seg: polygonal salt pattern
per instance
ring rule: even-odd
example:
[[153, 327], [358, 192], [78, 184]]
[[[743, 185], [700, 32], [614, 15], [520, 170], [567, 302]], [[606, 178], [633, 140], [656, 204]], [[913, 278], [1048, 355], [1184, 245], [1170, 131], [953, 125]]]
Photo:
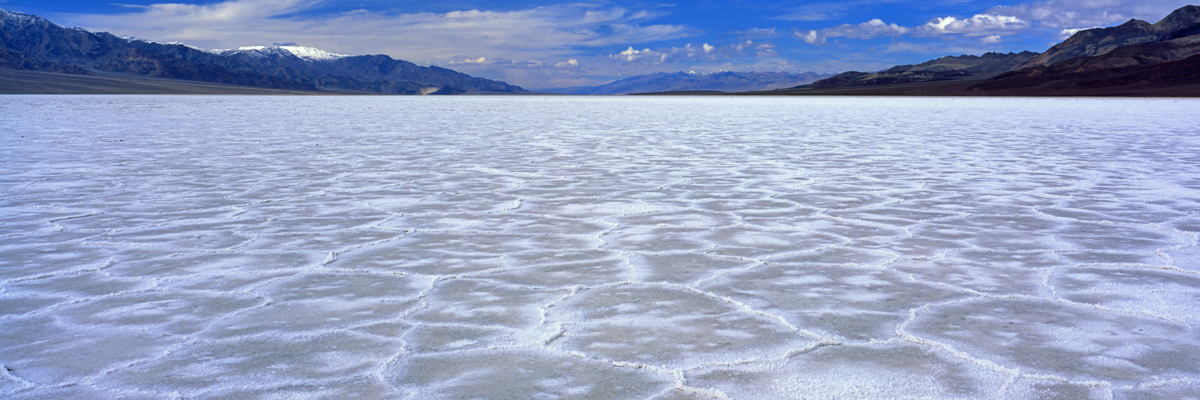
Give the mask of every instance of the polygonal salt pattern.
[[1047, 273], [1045, 269], [1024, 268], [982, 263], [967, 259], [955, 258], [941, 258], [934, 260], [899, 260], [889, 266], [896, 271], [906, 273], [915, 280], [926, 282], [937, 282], [949, 286], [991, 295], [1013, 295], [1046, 296], [1053, 292], [1045, 284]]
[[270, 304], [224, 318], [212, 326], [206, 336], [220, 339], [262, 336], [297, 335], [310, 335], [343, 330], [396, 319], [415, 306], [415, 302], [354, 302], [350, 303], [319, 301], [295, 301]]
[[686, 375], [688, 386], [716, 391], [730, 398], [781, 399], [846, 399], [853, 398], [890, 399], [911, 398], [968, 399], [991, 398], [1003, 390], [1012, 378], [1010, 374], [985, 367], [932, 348], [899, 341], [872, 345], [825, 346], [781, 360], [758, 364], [704, 367], [688, 371]]
[[1153, 381], [1131, 388], [1121, 388], [1114, 391], [1114, 398], [1143, 400], [1141, 399], [1200, 399], [1200, 382], [1188, 379], [1186, 380], [1163, 380]]
[[[1096, 400], [1116, 398], [1124, 399], [1137, 397], [1114, 396], [1113, 389], [1110, 384], [1090, 381], [1080, 382], [1070, 382], [1060, 379], [1041, 377], [1024, 377], [1017, 380], [1003, 391], [1002, 395], [1011, 398], [1045, 399], [1060, 400]], [[1184, 398], [1169, 396], [1171, 391], [1165, 390], [1152, 390], [1155, 396], [1149, 398]], [[1167, 397], [1157, 397], [1165, 395]]]
[[909, 276], [891, 270], [822, 264], [770, 264], [747, 271], [730, 273], [701, 286], [703, 290], [741, 302], [752, 308], [780, 316], [798, 328], [835, 337], [843, 341], [879, 341], [893, 338], [895, 327], [909, 318], [908, 311], [929, 304], [970, 297], [969, 293], [952, 286], [913, 282]]
[[1195, 342], [1191, 326], [1184, 323], [1135, 312], [1112, 310], [1081, 304], [1074, 304], [1048, 299], [1019, 298], [1015, 299], [984, 298], [933, 307], [919, 312], [905, 330], [915, 337], [945, 344], [960, 351], [994, 362], [1000, 366], [1032, 374], [1062, 377], [1071, 381], [1098, 381], [1120, 386], [1134, 386], [1160, 379], [1190, 379], [1200, 372], [1200, 345]]
[[615, 285], [581, 291], [547, 310], [546, 323], [561, 325], [562, 332], [551, 339], [550, 348], [572, 351], [618, 362], [645, 365], [672, 370], [716, 362], [731, 362], [782, 357], [790, 348], [809, 346], [818, 338], [801, 333], [778, 318], [743, 307], [731, 301], [692, 290], [659, 285]]
[[333, 302], [377, 302], [415, 299], [431, 285], [431, 279], [397, 274], [387, 275], [363, 273], [352, 273], [327, 272], [323, 271], [293, 275], [256, 288], [255, 292], [275, 302], [318, 300]]
[[[148, 392], [178, 392], [185, 397], [236, 397], [239, 392], [246, 396], [248, 391], [304, 385], [332, 386], [349, 377], [374, 378], [374, 372], [400, 350], [400, 343], [348, 332], [333, 332], [319, 335], [246, 337], [219, 341], [206, 341], [182, 345], [165, 355], [110, 373], [99, 386], [126, 387]], [[247, 387], [246, 382], [254, 382], [253, 386]]]
[[1081, 266], [1077, 267], [1057, 269], [1048, 281], [1060, 298], [1075, 302], [1122, 310], [1135, 310], [1186, 323], [1192, 326], [1200, 325], [1200, 275], [1191, 274], [1168, 270], [1148, 270], [1144, 268]]
[[262, 305], [266, 300], [249, 294], [198, 291], [147, 291], [124, 294], [120, 296], [107, 296], [63, 306], [54, 311], [54, 315], [66, 322], [86, 327], [128, 327], [174, 335], [194, 334], [207, 329], [213, 322]]
[[91, 329], [81, 332], [72, 324], [59, 322], [56, 318], [45, 316], [16, 317], [3, 319], [4, 330], [0, 334], [0, 359], [4, 359], [4, 367], [8, 375], [36, 387], [44, 386], [49, 387], [66, 384], [85, 384], [92, 378], [113, 370], [154, 358], [178, 345], [184, 339], [163, 333], [123, 327], [112, 329]]
[[468, 324], [454, 324], [423, 323], [407, 331], [403, 337], [407, 354], [446, 353], [485, 348], [508, 347], [513, 347], [519, 344], [516, 330], [504, 328], [484, 327]]
[[109, 265], [116, 252], [110, 249], [87, 246], [76, 243], [57, 243], [53, 244], [15, 246], [7, 245], [0, 248], [3, 253], [0, 259], [0, 281], [8, 282], [25, 280], [35, 277], [48, 277], [63, 274], [68, 274], [91, 270], [98, 270]]
[[632, 281], [654, 283], [693, 284], [706, 279], [735, 270], [747, 269], [757, 265], [757, 262], [741, 258], [688, 252], [675, 252], [673, 253], [631, 253], [626, 255], [630, 268], [634, 270]]
[[512, 284], [546, 288], [568, 288], [582, 286], [592, 286], [628, 281], [632, 273], [629, 265], [624, 259], [616, 258], [605, 258], [607, 259], [577, 261], [515, 269], [481, 276], [488, 279]]
[[0, 96], [0, 317], [0, 397], [19, 399], [301, 398], [316, 399], [596, 398], [682, 400], [734, 398], [1119, 399], [1200, 399], [1200, 176], [1200, 143], [1195, 134], [1200, 108], [1195, 100], [786, 98], [651, 97], [250, 97]]
[[538, 307], [565, 295], [568, 291], [522, 287], [486, 281], [464, 279], [447, 281], [436, 285], [422, 300], [426, 305], [411, 315], [409, 320], [430, 323], [453, 323], [514, 328], [534, 328], [540, 323], [542, 311]]
[[389, 383], [414, 395], [416, 399], [471, 398], [647, 398], [674, 387], [672, 376], [665, 374], [648, 374], [638, 370], [617, 366], [607, 362], [531, 349], [502, 349], [493, 351], [474, 350], [444, 354], [407, 357], [388, 367], [383, 376]]

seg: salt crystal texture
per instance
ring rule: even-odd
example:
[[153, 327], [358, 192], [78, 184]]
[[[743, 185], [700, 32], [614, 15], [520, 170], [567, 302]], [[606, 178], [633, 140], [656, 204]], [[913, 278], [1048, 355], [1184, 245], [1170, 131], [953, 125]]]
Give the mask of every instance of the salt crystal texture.
[[[0, 96], [0, 362], [0, 398], [589, 398], [640, 399], [929, 398], [937, 399], [1180, 398], [1200, 396], [1200, 124], [1200, 102], [1192, 100], [897, 98], [555, 97], [344, 97]], [[282, 50], [320, 62], [339, 56], [284, 46]]]

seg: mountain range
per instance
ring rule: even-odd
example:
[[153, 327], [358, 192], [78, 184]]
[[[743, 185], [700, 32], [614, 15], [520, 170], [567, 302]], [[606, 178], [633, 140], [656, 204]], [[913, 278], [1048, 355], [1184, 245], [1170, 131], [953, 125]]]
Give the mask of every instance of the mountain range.
[[[343, 55], [291, 44], [246, 47], [229, 50], [205, 50], [178, 43], [161, 43], [60, 26], [35, 15], [0, 10], [0, 93], [255, 93], [451, 94], [526, 94], [532, 92], [504, 82], [474, 77], [445, 68], [418, 65], [384, 55]], [[1119, 26], [1082, 30], [1044, 52], [996, 53], [944, 57], [915, 65], [902, 65], [875, 72], [847, 72], [831, 76], [810, 72], [799, 74], [779, 72], [658, 73], [624, 78], [606, 85], [542, 90], [547, 93], [600, 95], [646, 93], [666, 93], [776, 95], [939, 95], [1066, 96], [1089, 95], [1112, 96], [1200, 96], [1200, 6], [1182, 6], [1155, 24], [1133, 19]]]
[[1025, 52], [1004, 54], [990, 53], [980, 56], [946, 57], [920, 64], [899, 66], [875, 73], [850, 72], [771, 94], [912, 95], [1006, 95], [1200, 96], [1200, 7], [1188, 5], [1177, 9], [1155, 24], [1134, 19], [1115, 27], [1082, 30], [1042, 53]]
[[980, 73], [997, 73], [1007, 71], [1034, 58], [1040, 54], [1026, 51], [1019, 53], [987, 53], [981, 56], [966, 55], [960, 56], [949, 56], [915, 65], [900, 65], [880, 72], [870, 73], [851, 71], [811, 83], [812, 88], [827, 88], [861, 86], [870, 86], [948, 80]]
[[176, 43], [164, 44], [132, 38], [122, 38], [103, 32], [92, 32], [79, 28], [64, 28], [38, 16], [0, 10], [0, 68], [6, 69], [77, 74], [95, 74], [114, 73], [150, 77], [285, 90], [389, 94], [435, 94], [490, 93], [507, 94], [528, 93], [524, 89], [503, 82], [475, 77], [435, 66], [421, 66], [384, 55], [345, 56], [299, 46], [246, 47], [234, 50], [204, 50]]
[[606, 95], [659, 92], [704, 91], [737, 92], [776, 89], [811, 83], [819, 79], [830, 77], [830, 74], [819, 74], [812, 72], [797, 74], [782, 72], [733, 72], [724, 71], [713, 73], [687, 73], [683, 72], [669, 73], [656, 73], [625, 78], [606, 85], [538, 90], [542, 92], [579, 95]]

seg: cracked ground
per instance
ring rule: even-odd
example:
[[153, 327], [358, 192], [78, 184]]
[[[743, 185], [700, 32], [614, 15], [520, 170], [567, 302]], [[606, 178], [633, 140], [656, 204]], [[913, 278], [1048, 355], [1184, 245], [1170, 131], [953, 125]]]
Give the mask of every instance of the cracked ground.
[[1200, 397], [1200, 110], [1195, 100], [1021, 99], [490, 97], [252, 97], [0, 96], [0, 387], [0, 397], [22, 399], [77, 398], [426, 398], [767, 399], [793, 398], [1080, 399]]

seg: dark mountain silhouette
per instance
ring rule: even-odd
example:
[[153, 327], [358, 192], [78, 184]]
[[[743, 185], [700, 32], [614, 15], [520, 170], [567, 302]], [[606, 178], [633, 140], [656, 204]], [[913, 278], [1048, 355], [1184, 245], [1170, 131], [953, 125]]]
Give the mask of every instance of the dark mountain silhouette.
[[1200, 51], [1200, 6], [1186, 6], [1176, 10], [1154, 25], [1136, 19], [1115, 27], [1091, 29], [1078, 32], [1068, 39], [1014, 69], [972, 86], [971, 91], [1011, 91], [1018, 89], [1037, 91], [1082, 91], [1113, 87], [1158, 85], [1166, 87], [1199, 83]]
[[341, 56], [295, 46], [260, 47], [218, 52], [207, 51], [179, 44], [165, 44], [122, 38], [103, 32], [96, 33], [78, 28], [67, 29], [38, 16], [0, 10], [0, 68], [76, 74], [92, 74], [102, 72], [122, 73], [154, 77], [289, 90], [319, 90], [341, 92], [396, 94], [525, 93], [525, 89], [502, 82], [479, 78], [438, 67], [424, 67], [383, 55]]
[[810, 86], [817, 89], [824, 88], [868, 86], [938, 81], [949, 80], [979, 74], [994, 74], [1006, 71], [1037, 56], [1039, 54], [1027, 51], [1019, 53], [987, 53], [981, 56], [968, 55], [956, 56], [949, 56], [919, 64], [897, 66], [881, 72], [869, 73], [852, 71], [814, 82]]
[[[319, 50], [297, 46], [251, 47], [212, 53], [182, 45], [169, 45], [136, 40], [129, 42], [132, 46], [192, 61], [206, 63], [241, 70], [250, 70], [288, 80], [306, 83], [323, 89], [410, 94], [433, 88], [464, 92], [522, 93], [525, 89], [502, 82], [478, 78], [436, 66], [424, 67], [406, 61], [393, 59], [385, 55], [344, 56], [325, 53]], [[329, 56], [305, 57], [315, 53]]]
[[810, 72], [796, 74], [781, 72], [721, 72], [709, 74], [677, 72], [675, 73], [656, 73], [636, 76], [619, 80], [606, 85], [557, 89], [545, 89], [544, 92], [582, 95], [607, 95], [658, 92], [703, 91], [735, 92], [757, 90], [767, 90], [790, 87], [811, 82], [829, 76]]
[[1196, 69], [1200, 62], [1200, 43], [1181, 45], [1170, 42], [1120, 47], [1100, 56], [1074, 58], [1048, 65], [1028, 68], [1001, 74], [972, 87], [979, 90], [994, 90], [1036, 87], [1051, 84], [1061, 87], [1066, 83], [1082, 87], [1094, 87], [1126, 85], [1141, 82], [1177, 82], [1200, 81], [1200, 73]]
[[1200, 32], [1200, 6], [1186, 6], [1176, 10], [1159, 22], [1154, 24], [1138, 20], [1131, 20], [1116, 27], [1082, 30], [1038, 56], [1014, 68], [1015, 70], [1036, 66], [1048, 65], [1080, 57], [1089, 57], [1103, 55], [1125, 46], [1158, 43], [1188, 38], [1195, 38]]
[[[788, 94], [901, 95], [935, 95], [1074, 96], [1200, 96], [1200, 6], [1186, 6], [1174, 11], [1155, 25], [1135, 19], [1115, 27], [1083, 30], [1040, 54], [1026, 52], [1006, 55], [985, 54], [982, 58], [948, 57], [912, 66], [900, 66], [878, 73], [849, 72], [805, 86], [796, 88]], [[954, 59], [967, 60], [966, 67], [949, 65], [944, 68], [936, 67], [940, 62]], [[985, 58], [1004, 62], [980, 63], [978, 68], [970, 65]]]

